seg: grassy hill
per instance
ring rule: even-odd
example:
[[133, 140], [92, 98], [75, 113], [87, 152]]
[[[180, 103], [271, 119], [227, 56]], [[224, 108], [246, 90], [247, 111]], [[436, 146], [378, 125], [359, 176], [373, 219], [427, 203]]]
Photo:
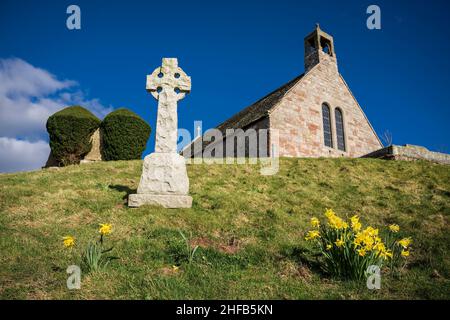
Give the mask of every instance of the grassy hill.
[[[141, 171], [142, 161], [107, 162], [26, 173], [0, 174], [0, 299], [83, 299], [102, 298], [125, 299], [237, 299], [241, 298], [306, 299], [383, 299], [450, 298], [450, 167], [423, 162], [398, 162], [369, 159], [282, 159], [278, 176], [261, 176], [257, 165], [188, 165], [193, 203], [192, 209], [166, 209], [154, 207], [128, 208], [126, 204], [127, 195], [136, 191]], [[382, 275], [381, 291], [369, 291], [365, 284], [332, 279], [315, 267], [304, 238], [311, 216], [321, 216], [326, 208], [333, 208], [340, 216], [361, 215], [362, 221], [379, 227], [395, 222], [401, 226], [400, 235], [414, 238], [410, 259], [406, 268], [398, 275]], [[112, 223], [114, 232], [106, 238], [107, 244], [114, 244], [113, 254], [118, 257], [104, 271], [82, 274], [82, 290], [66, 289], [66, 266], [80, 263], [80, 255], [87, 243], [98, 235], [98, 223]], [[192, 263], [188, 263], [180, 230], [189, 237], [191, 245], [200, 245]], [[71, 249], [63, 248], [62, 239], [66, 234], [76, 237], [76, 245]]]

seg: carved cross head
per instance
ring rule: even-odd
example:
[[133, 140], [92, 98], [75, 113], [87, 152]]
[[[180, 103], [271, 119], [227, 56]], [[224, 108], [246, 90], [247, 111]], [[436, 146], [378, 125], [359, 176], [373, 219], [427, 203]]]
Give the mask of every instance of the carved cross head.
[[191, 89], [191, 78], [178, 66], [178, 62], [176, 58], [162, 58], [162, 66], [157, 68], [149, 75], [147, 75], [147, 79], [146, 88], [153, 96], [156, 100], [164, 99], [177, 101], [183, 99], [187, 93], [189, 93]]

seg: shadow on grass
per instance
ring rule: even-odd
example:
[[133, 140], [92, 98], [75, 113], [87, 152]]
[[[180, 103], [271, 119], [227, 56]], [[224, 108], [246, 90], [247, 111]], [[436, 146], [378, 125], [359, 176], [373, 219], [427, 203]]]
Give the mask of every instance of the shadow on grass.
[[137, 191], [137, 189], [132, 189], [127, 186], [121, 185], [111, 185], [108, 187], [122, 193], [125, 192], [125, 194], [122, 198], [123, 200], [127, 200], [128, 202], [128, 196], [131, 194], [135, 194]]
[[325, 273], [318, 259], [320, 255], [313, 253], [310, 249], [299, 246], [290, 246], [283, 249], [281, 253], [283, 258], [289, 259], [289, 260], [294, 261], [299, 265], [306, 265], [310, 270], [324, 278], [328, 278], [330, 276], [326, 273]]

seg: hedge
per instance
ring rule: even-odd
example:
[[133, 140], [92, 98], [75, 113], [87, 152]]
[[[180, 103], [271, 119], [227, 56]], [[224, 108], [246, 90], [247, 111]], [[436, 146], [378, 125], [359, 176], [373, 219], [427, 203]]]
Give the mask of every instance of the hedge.
[[91, 112], [80, 106], [70, 106], [54, 114], [48, 118], [46, 126], [50, 137], [50, 146], [53, 156], [59, 165], [78, 164], [83, 157], [90, 151], [91, 147], [90, 137], [100, 125], [100, 120]]
[[131, 111], [123, 108], [114, 111], [107, 115], [101, 124], [102, 148], [102, 155], [104, 160], [125, 160], [140, 159], [142, 154], [145, 149], [147, 141], [150, 135], [151, 128], [144, 120]]

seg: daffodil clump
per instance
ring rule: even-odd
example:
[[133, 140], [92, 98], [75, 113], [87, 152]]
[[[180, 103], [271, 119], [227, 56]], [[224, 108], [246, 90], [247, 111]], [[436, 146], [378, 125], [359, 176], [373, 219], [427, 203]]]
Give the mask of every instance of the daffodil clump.
[[[106, 256], [105, 254], [114, 248], [104, 249], [104, 238], [112, 232], [112, 224], [99, 224], [98, 232], [100, 233], [100, 237], [97, 241], [89, 242], [83, 253], [81, 258], [83, 267], [84, 267], [89, 271], [96, 271], [104, 268], [108, 265], [111, 260], [116, 259], [116, 257]], [[66, 248], [73, 248], [75, 245], [75, 238], [72, 236], [63, 236], [63, 246]]]
[[388, 266], [392, 269], [409, 256], [409, 247], [412, 241], [411, 238], [395, 239], [395, 235], [400, 231], [400, 227], [395, 224], [388, 226], [387, 234], [383, 239], [378, 229], [368, 226], [364, 228], [358, 215], [354, 215], [347, 221], [338, 216], [333, 210], [327, 209], [325, 213], [326, 222], [322, 223], [318, 218], [314, 217], [311, 220], [311, 225], [313, 229], [307, 232], [305, 239], [314, 243], [319, 252], [324, 270], [330, 274], [339, 278], [356, 279], [364, 279], [367, 267], [371, 265]]

